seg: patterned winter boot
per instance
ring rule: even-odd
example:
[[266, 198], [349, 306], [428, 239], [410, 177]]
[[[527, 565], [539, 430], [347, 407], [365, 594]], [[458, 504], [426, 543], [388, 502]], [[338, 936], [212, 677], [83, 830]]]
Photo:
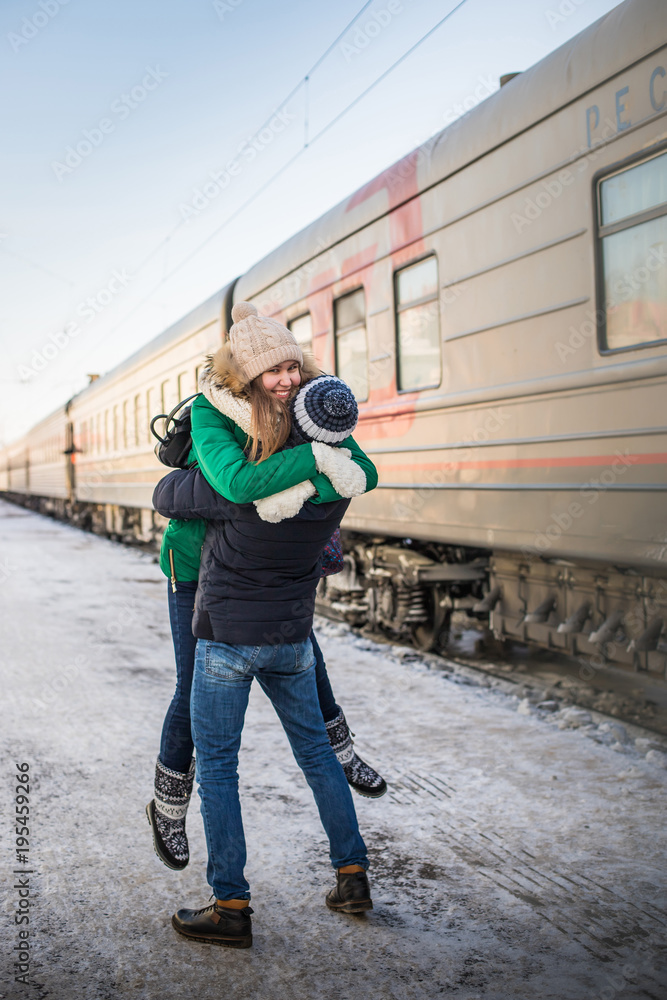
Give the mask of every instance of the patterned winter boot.
[[387, 789], [386, 781], [369, 765], [356, 755], [353, 749], [353, 742], [342, 709], [337, 717], [325, 724], [329, 740], [338, 760], [342, 766], [349, 785], [361, 795], [372, 798], [377, 798], [383, 795]]
[[166, 866], [175, 870], [180, 870], [186, 867], [189, 861], [189, 848], [185, 828], [185, 819], [192, 791], [195, 768], [194, 757], [187, 773], [172, 770], [164, 766], [158, 757], [156, 762], [155, 781], [155, 797], [146, 807], [146, 812], [153, 835], [154, 848], [157, 855]]

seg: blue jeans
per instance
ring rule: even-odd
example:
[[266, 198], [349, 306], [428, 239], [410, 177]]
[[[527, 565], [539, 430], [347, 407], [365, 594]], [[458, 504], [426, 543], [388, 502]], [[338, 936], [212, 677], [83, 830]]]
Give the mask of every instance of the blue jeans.
[[[162, 763], [171, 770], [186, 773], [189, 769], [193, 751], [190, 714], [191, 689], [197, 640], [192, 633], [192, 621], [197, 581], [178, 581], [175, 593], [167, 580], [169, 613], [175, 656], [177, 680], [175, 692], [165, 717], [162, 730], [159, 756]], [[340, 712], [332, 691], [322, 653], [313, 632], [311, 638], [316, 660], [316, 677], [319, 703], [325, 723], [333, 720]]]
[[318, 700], [313, 649], [309, 639], [302, 643], [261, 646], [233, 645], [204, 640], [197, 642], [191, 704], [192, 731], [196, 748], [196, 772], [208, 851], [207, 880], [218, 899], [250, 898], [249, 886], [243, 875], [246, 859], [246, 849], [238, 791], [238, 753], [251, 684], [255, 677], [272, 702], [290, 742], [293, 753], [313, 792], [323, 826], [330, 842], [330, 860], [335, 869], [352, 863], [368, 868], [366, 849], [360, 834], [350, 790], [342, 768], [330, 746]]
[[162, 730], [159, 756], [161, 761], [167, 768], [185, 773], [189, 770], [193, 749], [190, 714], [190, 701], [195, 652], [197, 640], [192, 634], [192, 622], [197, 582], [177, 582], [177, 589], [174, 593], [168, 580], [168, 605], [176, 666], [177, 680], [175, 692], [165, 717]]
[[311, 632], [310, 639], [315, 657], [315, 674], [318, 699], [323, 718], [325, 723], [333, 720], [341, 711], [335, 700], [328, 676], [323, 655], [313, 632]]

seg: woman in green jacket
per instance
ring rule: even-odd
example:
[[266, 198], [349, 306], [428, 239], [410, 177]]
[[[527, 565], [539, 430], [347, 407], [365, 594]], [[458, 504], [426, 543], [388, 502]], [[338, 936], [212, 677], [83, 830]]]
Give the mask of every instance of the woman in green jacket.
[[[322, 503], [367, 492], [377, 485], [376, 468], [350, 435], [337, 447], [296, 437], [287, 405], [301, 386], [321, 374], [312, 357], [303, 354], [290, 331], [277, 321], [261, 317], [249, 302], [234, 305], [229, 340], [212, 356], [199, 384], [203, 393], [194, 400], [191, 413], [193, 447], [189, 460], [197, 462], [209, 484], [228, 500], [239, 504], [253, 502], [263, 520], [278, 521], [296, 514], [304, 502]], [[206, 532], [205, 520], [170, 520], [163, 537], [159, 564], [169, 578], [168, 600], [177, 671], [177, 687], [164, 721], [155, 774], [155, 795], [146, 808], [158, 857], [170, 868], [181, 869], [190, 861], [185, 822], [194, 776], [193, 745], [190, 726], [190, 694], [196, 642], [191, 625], [202, 548]], [[346, 720], [334, 698], [319, 645], [311, 633], [315, 656], [318, 697], [330, 741], [351, 786], [366, 797], [380, 797], [387, 789], [383, 778], [355, 754]]]

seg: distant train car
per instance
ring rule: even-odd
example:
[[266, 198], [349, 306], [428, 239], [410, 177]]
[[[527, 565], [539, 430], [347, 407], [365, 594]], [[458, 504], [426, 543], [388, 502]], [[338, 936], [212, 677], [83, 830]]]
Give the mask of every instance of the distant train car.
[[94, 379], [87, 388], [32, 429], [25, 437], [0, 451], [0, 490], [19, 502], [30, 497], [29, 505], [46, 513], [55, 513], [81, 526], [121, 539], [149, 542], [161, 533], [165, 521], [152, 511], [151, 500], [154, 487], [165, 471], [153, 453], [156, 440], [149, 428], [153, 417], [170, 410], [179, 400], [194, 393], [205, 356], [219, 347], [230, 320], [232, 284], [214, 295], [103, 377]]
[[[2, 450], [2, 462], [1, 477], [2, 491], [18, 495], [26, 495], [28, 491], [30, 478], [29, 473], [29, 463], [26, 436], [15, 441]], [[60, 461], [62, 466], [62, 457]]]
[[17, 499], [34, 499], [35, 503], [27, 504], [49, 513], [64, 513], [66, 503], [71, 497], [71, 478], [68, 456], [72, 448], [72, 433], [66, 407], [61, 407], [33, 427], [29, 434], [5, 448], [0, 457], [0, 480], [2, 490]]
[[193, 390], [196, 365], [225, 335], [232, 301], [247, 300], [286, 323], [328, 371], [335, 371], [353, 386], [361, 409], [358, 438], [380, 469], [379, 489], [354, 501], [344, 522], [348, 568], [328, 581], [320, 599], [349, 621], [366, 621], [434, 649], [456, 608], [488, 620], [499, 638], [512, 638], [665, 676], [667, 593], [665, 499], [667, 344], [667, 20], [662, 0], [628, 0], [281, 246], [207, 303], [71, 401], [74, 513], [103, 512], [107, 531], [148, 538], [156, 525], [149, 508], [151, 487], [160, 474], [147, 433], [148, 418]]

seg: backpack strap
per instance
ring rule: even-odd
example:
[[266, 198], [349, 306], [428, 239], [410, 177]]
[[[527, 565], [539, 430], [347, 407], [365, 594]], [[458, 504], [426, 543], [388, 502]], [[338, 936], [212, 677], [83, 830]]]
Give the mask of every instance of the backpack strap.
[[[168, 414], [159, 414], [152, 419], [150, 426], [151, 431], [158, 441], [155, 447], [155, 455], [161, 463], [172, 468], [188, 468], [188, 457], [192, 447], [191, 424], [191, 405], [184, 409], [181, 416], [177, 416], [178, 412], [200, 393], [196, 393], [179, 402]], [[160, 436], [155, 429], [155, 423], [161, 419], [165, 420], [164, 437]]]
[[[189, 396], [182, 400], [171, 410], [169, 414], [159, 414], [153, 417], [150, 423], [150, 428], [151, 432], [157, 439], [160, 443], [166, 443], [166, 437], [169, 432], [169, 425], [170, 421], [174, 420], [176, 413], [189, 402], [201, 394], [198, 392]], [[161, 419], [165, 419], [165, 424], [164, 431], [165, 437], [161, 437], [155, 429], [155, 423]]]

